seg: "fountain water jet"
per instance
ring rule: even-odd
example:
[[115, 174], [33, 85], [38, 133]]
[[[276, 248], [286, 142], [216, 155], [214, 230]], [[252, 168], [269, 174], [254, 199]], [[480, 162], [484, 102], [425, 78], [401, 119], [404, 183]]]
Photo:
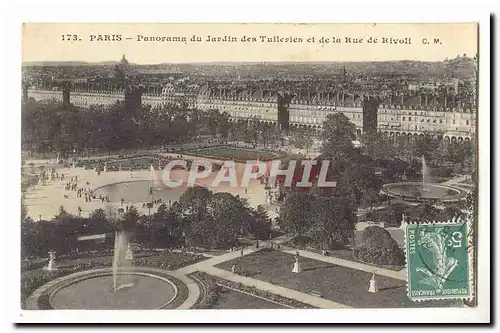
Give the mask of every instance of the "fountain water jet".
[[115, 235], [115, 242], [113, 264], [113, 289], [115, 293], [119, 290], [124, 288], [128, 288], [133, 286], [133, 282], [125, 278], [130, 277], [124, 274], [122, 275], [123, 270], [132, 265], [132, 256], [127, 234], [125, 231], [117, 231]]
[[429, 183], [428, 178], [428, 176], [429, 170], [425, 160], [425, 156], [423, 154], [422, 156], [422, 191], [430, 191], [428, 188], [427, 184]]

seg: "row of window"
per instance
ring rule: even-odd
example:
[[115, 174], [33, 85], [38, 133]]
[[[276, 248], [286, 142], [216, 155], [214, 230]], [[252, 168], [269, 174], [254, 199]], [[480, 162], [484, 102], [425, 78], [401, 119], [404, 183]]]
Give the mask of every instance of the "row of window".
[[277, 108], [276, 103], [272, 103], [260, 102], [257, 101], [253, 102], [245, 101], [217, 100], [198, 100], [197, 104], [202, 105], [232, 105], [251, 106], [270, 107]]
[[[449, 120], [447, 119], [439, 119], [439, 123], [441, 124], [446, 123], [444, 124], [449, 124]], [[431, 122], [431, 118], [423, 119], [425, 118], [420, 118], [420, 122], [424, 122], [429, 123]], [[380, 116], [380, 120], [389, 120], [389, 116]], [[471, 125], [469, 120], [466, 120], [462, 123], [467, 126]], [[451, 124], [456, 124], [456, 120], [455, 119], [451, 119]], [[437, 119], [433, 118], [431, 123], [437, 123]], [[406, 121], [406, 117], [402, 115], [402, 121]], [[419, 121], [419, 118], [415, 117], [413, 121]], [[390, 121], [394, 121], [394, 117], [390, 117]], [[412, 117], [408, 117], [408, 121], [412, 121]], [[399, 116], [397, 116], [395, 120], [399, 120]]]

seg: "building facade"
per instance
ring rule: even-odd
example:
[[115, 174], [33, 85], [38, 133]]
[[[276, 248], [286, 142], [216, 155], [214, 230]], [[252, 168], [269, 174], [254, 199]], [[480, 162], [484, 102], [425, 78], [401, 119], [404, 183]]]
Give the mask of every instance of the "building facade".
[[[161, 89], [146, 89], [141, 95], [140, 102], [154, 107], [168, 104], [196, 108], [203, 111], [216, 110], [229, 116], [232, 121], [247, 120], [278, 124], [283, 128], [304, 128], [319, 131], [328, 115], [334, 113], [342, 113], [355, 125], [357, 135], [372, 130], [377, 130], [391, 137], [409, 137], [430, 135], [451, 142], [458, 142], [474, 139], [476, 132], [476, 111], [475, 104], [471, 99], [467, 101], [458, 101], [454, 96], [418, 95], [387, 96], [383, 98], [338, 92], [280, 92], [269, 89], [254, 88], [243, 86], [209, 86], [199, 87], [195, 85], [181, 87], [170, 84]], [[67, 91], [66, 100], [79, 107], [88, 107], [92, 105], [108, 105], [125, 100], [126, 95], [123, 90], [88, 90]], [[57, 87], [51, 90], [30, 88], [26, 91], [29, 97], [39, 101], [52, 100], [63, 103], [63, 91]]]

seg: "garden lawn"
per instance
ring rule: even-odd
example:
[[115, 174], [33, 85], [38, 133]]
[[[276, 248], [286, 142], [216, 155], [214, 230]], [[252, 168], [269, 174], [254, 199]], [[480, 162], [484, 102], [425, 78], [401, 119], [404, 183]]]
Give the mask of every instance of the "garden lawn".
[[323, 298], [356, 308], [374, 308], [444, 306], [450, 306], [457, 303], [453, 301], [446, 301], [427, 303], [414, 303], [406, 296], [406, 282], [382, 276], [377, 276], [379, 292], [375, 294], [368, 292], [370, 273], [328, 263], [300, 257], [302, 272], [298, 274], [292, 273], [294, 260], [293, 255], [273, 250], [265, 249], [240, 258], [225, 262], [216, 266], [229, 271], [234, 263], [241, 268], [246, 276], [309, 294], [313, 291], [320, 292]]
[[181, 153], [188, 155], [204, 157], [218, 159], [233, 159], [238, 161], [257, 160], [257, 159], [264, 160], [268, 160], [273, 159], [279, 156], [271, 152], [236, 148], [230, 147], [211, 147], [211, 148], [191, 150], [184, 151]]

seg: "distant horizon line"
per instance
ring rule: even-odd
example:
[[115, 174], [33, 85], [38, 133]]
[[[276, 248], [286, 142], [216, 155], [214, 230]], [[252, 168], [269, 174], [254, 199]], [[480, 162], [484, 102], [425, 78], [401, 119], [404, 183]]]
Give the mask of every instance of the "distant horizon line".
[[[437, 63], [457, 59], [474, 59], [474, 57], [466, 56], [467, 57], [460, 56], [460, 57], [441, 59], [443, 60], [414, 60], [410, 59], [388, 60], [373, 60], [355, 61], [343, 60], [321, 61], [243, 61], [198, 61], [176, 62], [145, 63], [144, 64], [129, 62], [129, 65], [136, 66], [147, 66], [170, 65], [195, 65], [200, 64], [204, 65], [217, 64], [324, 64], [345, 63], [343, 64], [352, 63], [380, 63], [403, 62]], [[83, 60], [50, 60], [46, 61], [42, 60], [31, 60], [27, 61], [22, 61], [22, 66], [30, 65], [34, 66], [47, 64], [48, 65], [56, 65], [59, 63], [90, 65], [109, 64], [119, 64], [120, 60], [85, 61]]]

